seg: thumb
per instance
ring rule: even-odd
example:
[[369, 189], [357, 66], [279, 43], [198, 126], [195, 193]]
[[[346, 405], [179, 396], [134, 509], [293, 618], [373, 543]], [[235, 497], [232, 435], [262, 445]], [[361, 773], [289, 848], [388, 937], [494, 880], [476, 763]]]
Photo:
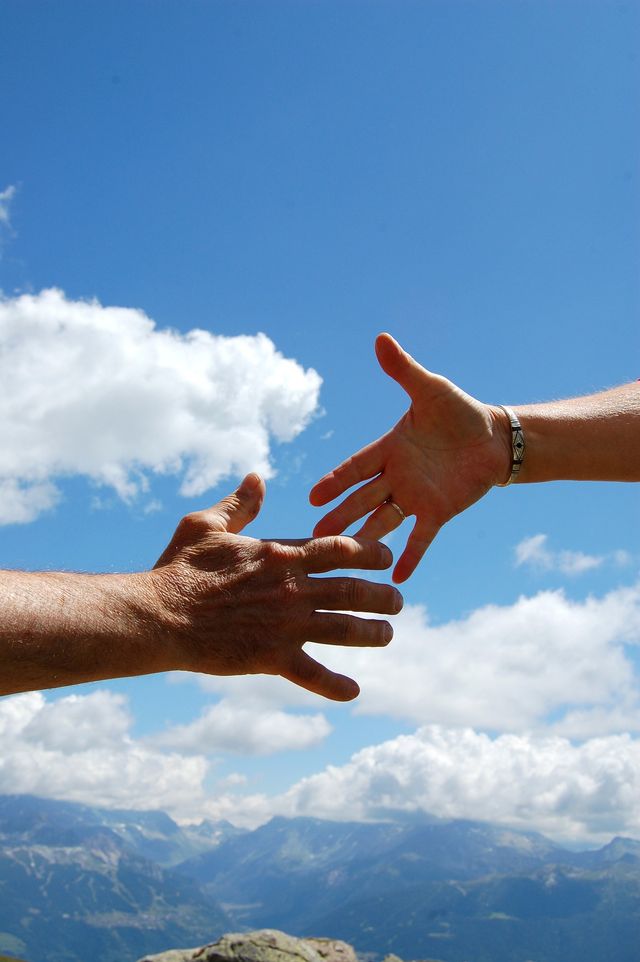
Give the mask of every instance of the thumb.
[[255, 473], [250, 473], [244, 479], [238, 488], [231, 494], [220, 501], [207, 512], [209, 522], [219, 530], [235, 534], [241, 532], [246, 525], [256, 517], [260, 510], [265, 496], [265, 485], [263, 479]]
[[397, 381], [412, 399], [424, 384], [425, 379], [429, 373], [410, 355], [400, 345], [389, 333], [382, 333], [376, 338], [375, 349], [378, 360], [385, 373]]

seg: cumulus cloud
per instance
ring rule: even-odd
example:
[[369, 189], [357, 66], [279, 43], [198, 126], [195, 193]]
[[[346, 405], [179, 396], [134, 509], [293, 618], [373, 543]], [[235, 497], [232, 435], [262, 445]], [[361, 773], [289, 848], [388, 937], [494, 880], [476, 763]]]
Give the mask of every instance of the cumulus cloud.
[[278, 800], [275, 806], [284, 815], [308, 814], [342, 820], [380, 818], [391, 813], [421, 811], [446, 818], [472, 818], [540, 831], [559, 839], [597, 842], [607, 840], [615, 833], [637, 835], [640, 831], [640, 741], [624, 735], [595, 738], [576, 746], [565, 738], [507, 734], [494, 738], [470, 729], [454, 730], [429, 725], [415, 732], [359, 751], [343, 766], [330, 766], [324, 771], [300, 781]]
[[62, 291], [51, 289], [38, 294], [0, 299], [0, 430], [3, 440], [0, 456], [0, 523], [26, 522], [54, 505], [59, 497], [56, 479], [78, 474], [112, 489], [126, 501], [147, 490], [153, 473], [179, 476], [182, 495], [199, 495], [224, 478], [253, 470], [272, 477], [271, 442], [295, 439], [318, 409], [320, 375], [281, 355], [266, 335], [225, 337], [194, 329], [185, 334], [159, 329], [142, 310], [67, 299]]
[[[214, 706], [191, 725], [177, 726], [157, 736], [138, 739], [131, 734], [134, 722], [125, 697], [101, 688], [88, 695], [71, 695], [50, 701], [39, 691], [0, 699], [0, 793], [27, 793], [97, 805], [138, 809], [160, 808], [181, 819], [200, 819], [224, 804], [224, 791], [237, 790], [246, 779], [238, 772], [217, 782], [214, 799], [208, 798], [207, 777], [214, 771], [208, 756], [225, 752], [262, 755], [283, 751], [309, 748], [323, 739], [332, 730], [323, 715], [289, 715], [281, 711], [267, 711], [227, 702]], [[255, 823], [257, 813], [269, 811], [266, 797], [255, 803], [249, 796], [245, 806], [248, 810], [235, 821]]]
[[544, 534], [538, 534], [522, 540], [515, 548], [516, 566], [527, 565], [542, 571], [556, 571], [570, 576], [577, 575], [601, 566], [605, 559], [603, 556], [594, 556], [582, 552], [565, 550], [553, 551], [547, 547], [548, 536]]
[[105, 806], [145, 809], [159, 807], [181, 820], [225, 817], [250, 828], [275, 815], [309, 815], [340, 820], [389, 818], [401, 812], [425, 812], [445, 818], [473, 818], [541, 831], [557, 839], [600, 842], [615, 834], [640, 834], [640, 740], [627, 734], [594, 737], [578, 744], [558, 735], [527, 732], [494, 736], [473, 729], [431, 725], [356, 752], [346, 764], [332, 767], [300, 780], [279, 796], [251, 793], [246, 777], [236, 772], [217, 781], [211, 793], [206, 780], [212, 769], [204, 756], [171, 751], [131, 735], [132, 721], [125, 698], [101, 688], [89, 695], [73, 695], [49, 702], [41, 692], [14, 696], [0, 700], [0, 739], [4, 748], [0, 762], [0, 793], [29, 793]]
[[209, 768], [205, 758], [161, 751], [136, 741], [130, 734], [132, 720], [123, 697], [103, 689], [86, 696], [72, 695], [49, 703], [39, 691], [0, 700], [0, 739], [2, 743], [0, 762], [0, 793], [28, 793], [97, 805], [143, 809], [162, 808], [171, 812], [185, 813], [185, 806], [197, 809], [204, 805], [203, 782]]
[[[390, 646], [382, 649], [344, 649], [331, 646], [307, 645], [309, 652], [335, 670], [355, 677], [361, 685], [361, 696], [352, 706], [355, 713], [383, 715], [416, 723], [467, 726], [494, 731], [521, 731], [548, 727], [552, 722], [572, 737], [589, 737], [606, 720], [605, 731], [640, 730], [639, 684], [630, 647], [640, 644], [640, 584], [581, 601], [570, 600], [563, 591], [545, 591], [504, 606], [486, 605], [464, 618], [433, 625], [424, 606], [408, 605], [393, 619], [395, 636]], [[250, 698], [264, 706], [309, 706], [315, 697], [278, 678], [257, 676], [234, 678], [197, 676], [202, 688], [233, 697]]]
[[259, 703], [243, 704], [224, 698], [217, 704], [206, 709], [200, 717], [190, 724], [174, 727], [152, 738], [152, 743], [185, 753], [208, 754], [223, 751], [240, 754], [267, 755], [289, 750], [303, 750], [317, 745], [330, 733], [331, 727], [323, 714], [301, 715], [263, 707]]

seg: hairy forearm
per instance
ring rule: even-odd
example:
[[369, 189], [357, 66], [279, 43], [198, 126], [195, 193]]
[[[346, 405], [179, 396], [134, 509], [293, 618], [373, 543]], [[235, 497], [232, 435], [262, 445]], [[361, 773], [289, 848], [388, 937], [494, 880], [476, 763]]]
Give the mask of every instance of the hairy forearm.
[[518, 480], [519, 484], [557, 480], [640, 481], [640, 383], [634, 382], [590, 396], [532, 405], [516, 405], [514, 409], [522, 424], [526, 445], [525, 459]]
[[92, 575], [65, 573], [2, 571], [0, 575], [0, 694], [56, 687], [104, 679], [166, 670], [164, 647], [153, 636], [140, 603], [146, 594], [139, 575]]

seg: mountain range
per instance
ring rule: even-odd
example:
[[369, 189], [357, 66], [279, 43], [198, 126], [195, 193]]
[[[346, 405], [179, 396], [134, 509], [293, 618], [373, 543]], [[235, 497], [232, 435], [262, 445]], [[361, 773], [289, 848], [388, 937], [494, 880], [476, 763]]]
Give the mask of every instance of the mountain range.
[[[171, 945], [208, 941], [212, 933], [221, 934], [229, 928], [229, 919], [213, 899], [188, 877], [162, 867], [161, 861], [170, 864], [185, 853], [193, 854], [205, 844], [212, 844], [224, 834], [225, 826], [202, 826], [200, 830], [183, 832], [164, 812], [116, 812], [26, 796], [0, 796], [0, 951], [34, 962], [126, 962]], [[148, 858], [154, 852], [159, 861]]]
[[311, 818], [276, 818], [250, 832], [219, 821], [181, 828], [163, 812], [115, 811], [24, 796], [0, 796], [0, 952], [35, 962], [133, 962], [143, 955], [169, 948], [209, 943], [224, 932], [273, 927], [298, 935], [319, 935], [349, 941], [363, 956], [376, 959], [390, 952], [407, 959], [434, 959], [453, 962], [637, 962], [640, 957], [640, 841], [617, 838], [598, 850], [573, 852], [540, 835], [472, 821], [449, 821], [426, 817], [373, 823], [340, 823]]

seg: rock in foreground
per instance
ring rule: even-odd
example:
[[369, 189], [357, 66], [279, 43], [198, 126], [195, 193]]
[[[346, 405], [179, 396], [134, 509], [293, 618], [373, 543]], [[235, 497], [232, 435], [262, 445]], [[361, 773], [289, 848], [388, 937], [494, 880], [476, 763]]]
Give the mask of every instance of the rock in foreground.
[[357, 962], [357, 957], [353, 948], [345, 942], [321, 938], [297, 938], [276, 930], [266, 929], [245, 933], [233, 933], [225, 935], [216, 942], [198, 948], [173, 950], [145, 957], [138, 962]]

